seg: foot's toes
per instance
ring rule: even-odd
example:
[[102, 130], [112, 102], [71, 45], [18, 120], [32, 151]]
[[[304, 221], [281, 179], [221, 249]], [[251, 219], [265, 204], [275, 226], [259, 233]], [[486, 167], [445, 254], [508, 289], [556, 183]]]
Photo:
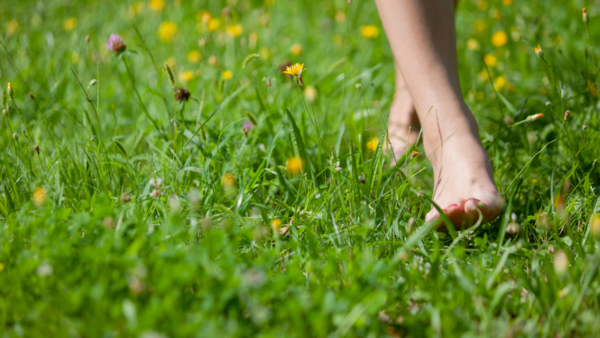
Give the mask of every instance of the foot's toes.
[[457, 224], [463, 222], [464, 216], [464, 208], [465, 200], [460, 199], [462, 200], [457, 200], [456, 202], [449, 205], [445, 208], [447, 211], [446, 213], [448, 217], [449, 217], [453, 224]]
[[464, 207], [465, 214], [471, 219], [475, 221], [478, 221], [480, 217], [483, 217], [483, 222], [488, 222], [492, 221], [497, 218], [500, 213], [501, 209], [501, 202], [493, 200], [482, 200], [471, 198], [466, 201]]
[[439, 214], [438, 210], [433, 207], [432, 208], [426, 215], [425, 218], [426, 223], [428, 223], [440, 217], [440, 212]]

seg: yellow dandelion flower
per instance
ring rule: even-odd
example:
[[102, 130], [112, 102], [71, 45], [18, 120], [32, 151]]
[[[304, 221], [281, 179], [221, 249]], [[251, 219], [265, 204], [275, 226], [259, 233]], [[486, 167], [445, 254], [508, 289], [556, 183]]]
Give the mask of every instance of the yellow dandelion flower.
[[507, 6], [513, 5], [512, 4], [513, 1], [511, 0], [503, 0], [503, 4]]
[[176, 64], [176, 61], [174, 57], [170, 57], [164, 62], [166, 63], [172, 68], [174, 68]]
[[368, 142], [367, 142], [366, 146], [368, 150], [374, 151], [376, 150], [379, 142], [379, 138], [375, 137]]
[[301, 158], [296, 157], [292, 157], [287, 160], [286, 164], [287, 170], [290, 174], [295, 175], [300, 173], [302, 169], [303, 165], [303, 162]]
[[46, 198], [46, 194], [44, 189], [40, 187], [38, 187], [34, 190], [33, 195], [33, 201], [36, 206], [41, 206], [44, 202]]
[[303, 49], [301, 45], [299, 44], [295, 44], [291, 46], [290, 50], [293, 56], [294, 55], [298, 55], [302, 53]]
[[210, 31], [214, 31], [218, 29], [220, 25], [220, 21], [218, 19], [214, 18], [208, 21], [207, 28]]
[[304, 94], [306, 98], [309, 102], [313, 102], [315, 101], [317, 96], [317, 92], [315, 88], [312, 86], [307, 86], [304, 90]]
[[207, 23], [212, 19], [212, 15], [208, 11], [204, 10], [203, 11], [199, 11], [196, 15], [196, 20], [203, 23]]
[[479, 0], [477, 4], [477, 6], [481, 11], [482, 9], [482, 11], [487, 9], [488, 7], [488, 5], [486, 1], [484, 0]]
[[341, 23], [345, 21], [346, 17], [345, 13], [340, 11], [338, 12], [337, 12], [335, 16], [335, 20], [339, 23]]
[[190, 51], [187, 55], [187, 58], [188, 62], [193, 63], [197, 63], [201, 61], [202, 57], [200, 52], [196, 50], [192, 50], [194, 51]]
[[484, 62], [487, 66], [494, 67], [497, 65], [497, 59], [495, 56], [490, 54], [486, 54], [484, 57]]
[[149, 8], [153, 11], [159, 12], [163, 10], [165, 6], [165, 1], [163, 0], [150, 0], [149, 3]]
[[12, 19], [12, 20], [8, 22], [7, 28], [7, 32], [6, 33], [9, 38], [11, 36], [19, 30], [19, 25], [16, 19]]
[[235, 183], [235, 179], [233, 174], [228, 172], [223, 175], [222, 182], [223, 186], [227, 189], [230, 189], [234, 187]]
[[500, 90], [506, 85], [506, 81], [504, 77], [505, 76], [499, 76], [495, 79], [494, 83], [494, 87], [496, 90]]
[[226, 70], [221, 73], [221, 78], [224, 80], [228, 80], [232, 78], [233, 76], [233, 72], [229, 70]]
[[270, 6], [274, 5], [275, 1], [276, 0], [265, 0], [265, 5]]
[[475, 50], [479, 49], [479, 43], [474, 39], [469, 39], [467, 42], [467, 48], [470, 50]]
[[172, 22], [166, 21], [159, 26], [158, 35], [159, 38], [164, 42], [172, 42], [178, 30], [176, 24]]
[[296, 63], [296, 64], [289, 66], [286, 69], [283, 73], [285, 74], [289, 74], [295, 76], [301, 75], [304, 70], [306, 70], [306, 68], [303, 68], [304, 64], [302, 64]]
[[271, 227], [274, 232], [278, 230], [280, 227], [282, 223], [282, 220], [278, 218], [274, 218], [271, 223]]
[[180, 72], [178, 75], [178, 80], [181, 82], [188, 82], [193, 79], [194, 75], [194, 72], [192, 71], [187, 71], [183, 72]]
[[378, 36], [379, 34], [379, 30], [377, 26], [373, 25], [364, 25], [360, 27], [360, 29], [362, 36], [366, 39], [372, 39]]
[[2, 263], [0, 263], [0, 272], [4, 270], [4, 264]]
[[234, 37], [238, 37], [242, 34], [243, 30], [243, 26], [240, 24], [234, 24], [236, 25], [232, 25], [226, 28], [226, 33], [230, 36]]
[[77, 22], [76, 18], [72, 17], [64, 20], [62, 26], [65, 31], [70, 31], [76, 28]]
[[256, 32], [254, 32], [249, 35], [249, 45], [253, 48], [255, 47], [258, 39], [258, 36]]
[[500, 47], [506, 44], [508, 39], [507, 36], [507, 34], [503, 31], [498, 31], [494, 33], [492, 37], [492, 44], [497, 47]]

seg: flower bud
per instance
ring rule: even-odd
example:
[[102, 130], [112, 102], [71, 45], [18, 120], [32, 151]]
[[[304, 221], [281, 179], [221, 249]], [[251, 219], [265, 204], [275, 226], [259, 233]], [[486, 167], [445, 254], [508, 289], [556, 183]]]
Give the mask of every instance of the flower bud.
[[588, 14], [586, 8], [583, 8], [582, 11], [582, 17], [583, 21], [587, 26], [589, 21]]
[[564, 116], [564, 121], [567, 121], [571, 113], [569, 110], [566, 110]]
[[560, 250], [555, 254], [554, 259], [554, 266], [555, 272], [559, 275], [566, 273], [569, 267], [568, 261], [568, 257], [567, 256], [563, 250]]
[[15, 131], [12, 136], [15, 141], [18, 141], [19, 140], [19, 136]]
[[539, 44], [538, 46], [533, 49], [537, 56], [542, 59], [544, 58], [544, 52]]
[[544, 116], [542, 113], [537, 114], [531, 115], [527, 117], [527, 121], [534, 121], [538, 119], [539, 119]]
[[8, 114], [8, 110], [7, 109], [3, 109], [2, 111], [3, 115], [7, 116]]
[[13, 91], [12, 86], [10, 82], [8, 82], [7, 88], [7, 92], [10, 98], [12, 99], [13, 97]]
[[93, 79], [89, 82], [88, 89], [91, 87], [96, 85], [97, 84], [97, 80], [95, 79]]

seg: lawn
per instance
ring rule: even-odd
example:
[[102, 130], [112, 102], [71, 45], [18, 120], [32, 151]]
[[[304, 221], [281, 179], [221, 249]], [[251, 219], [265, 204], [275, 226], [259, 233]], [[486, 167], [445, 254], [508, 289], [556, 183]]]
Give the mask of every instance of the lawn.
[[[78, 0], [3, 0], [0, 6], [0, 77], [3, 113], [0, 122], [0, 325], [2, 337], [367, 337], [478, 336], [585, 337], [600, 333], [600, 176], [600, 108], [598, 95], [600, 48], [600, 5], [577, 0], [502, 1], [462, 0], [456, 15], [460, 72], [464, 97], [479, 123], [482, 141], [493, 163], [496, 183], [506, 203], [495, 222], [440, 232], [424, 222], [433, 189], [432, 170], [420, 145], [394, 164], [385, 152], [386, 124], [394, 91], [393, 58], [373, 1], [197, 0], [104, 1]], [[304, 64], [302, 84], [281, 72], [292, 63]], [[586, 6], [589, 23], [581, 16]]]

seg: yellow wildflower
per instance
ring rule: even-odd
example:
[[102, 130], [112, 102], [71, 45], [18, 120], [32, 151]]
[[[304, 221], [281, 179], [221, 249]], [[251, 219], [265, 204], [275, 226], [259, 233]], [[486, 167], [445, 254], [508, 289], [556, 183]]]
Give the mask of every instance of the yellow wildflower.
[[165, 4], [164, 0], [150, 0], [149, 3], [149, 8], [154, 11], [158, 12], [162, 11], [165, 6]]
[[208, 23], [207, 28], [210, 31], [214, 31], [218, 29], [220, 25], [220, 23], [218, 19], [214, 18], [215, 19], [210, 19]]
[[280, 227], [282, 223], [281, 219], [277, 218], [274, 218], [271, 223], [271, 227], [274, 232], [278, 230]]
[[535, 52], [535, 53], [539, 58], [543, 58], [544, 57], [544, 53], [540, 45], [539, 45], [532, 50]]
[[222, 182], [224, 188], [229, 189], [233, 188], [235, 184], [235, 179], [233, 175], [233, 174], [228, 172], [223, 175]]
[[306, 68], [303, 68], [304, 64], [302, 64], [296, 63], [296, 64], [289, 66], [286, 69], [283, 73], [285, 74], [289, 74], [295, 76], [301, 75], [304, 70], [306, 70]]
[[290, 157], [286, 163], [286, 165], [287, 169], [290, 174], [295, 175], [301, 172], [303, 165], [303, 160], [297, 157]]
[[304, 90], [304, 94], [309, 102], [313, 102], [315, 101], [317, 96], [317, 92], [315, 88], [312, 86], [307, 86]]
[[215, 67], [219, 66], [220, 62], [220, 61], [217, 57], [213, 55], [214, 56], [210, 56], [208, 62], [210, 63], [208, 64]]
[[9, 37], [11, 36], [19, 30], [19, 25], [16, 19], [12, 19], [12, 20], [8, 22], [7, 29], [7, 36]]
[[494, 46], [499, 47], [505, 45], [507, 41], [507, 34], [503, 31], [498, 31], [494, 33], [492, 37], [492, 42]]
[[339, 23], [341, 23], [345, 21], [346, 17], [345, 13], [340, 11], [338, 12], [337, 12], [335, 16], [335, 20]]
[[594, 214], [594, 216], [592, 218], [590, 225], [590, 230], [593, 235], [597, 238], [600, 238], [600, 214]]
[[174, 57], [170, 57], [164, 62], [166, 63], [172, 68], [174, 68], [176, 64], [176, 61]]
[[362, 36], [366, 39], [372, 39], [378, 36], [379, 34], [379, 30], [377, 26], [373, 25], [364, 25], [360, 27], [360, 29]]
[[70, 18], [68, 18], [63, 21], [63, 25], [62, 26], [65, 31], [69, 31], [73, 30], [76, 26], [77, 25], [77, 21], [76, 18], [72, 17]]
[[188, 62], [193, 63], [197, 63], [201, 61], [202, 57], [200, 52], [196, 50], [192, 50], [194, 51], [190, 51], [187, 55], [187, 58]]
[[181, 82], [188, 82], [193, 79], [194, 75], [194, 73], [195, 72], [187, 70], [189, 71], [181, 72], [178, 75], [178, 80]]
[[41, 206], [44, 202], [46, 198], [46, 195], [44, 189], [40, 187], [38, 187], [34, 190], [33, 195], [33, 201], [36, 206]]
[[477, 50], [479, 47], [479, 43], [474, 39], [469, 39], [467, 42], [467, 48], [470, 50]]
[[221, 73], [221, 78], [225, 80], [228, 80], [232, 78], [233, 76], [233, 72], [229, 70], [226, 70]]
[[366, 145], [367, 149], [372, 150], [370, 151], [375, 151], [377, 148], [379, 140], [379, 138], [375, 137], [374, 136]]
[[503, 0], [503, 4], [507, 6], [513, 5], [512, 4], [513, 1], [511, 0]]
[[257, 43], [258, 37], [257, 33], [254, 32], [249, 35], [249, 46], [252, 50], [253, 49], [255, 48]]
[[140, 1], [135, 3], [129, 7], [128, 12], [129, 16], [131, 16], [132, 17], [142, 13], [145, 9], [145, 3]]
[[164, 42], [172, 42], [174, 37], [177, 33], [177, 28], [176, 24], [172, 22], [167, 21], [162, 23], [159, 27], [158, 34], [159, 38]]
[[477, 4], [477, 6], [481, 11], [482, 9], [482, 11], [487, 9], [488, 7], [488, 5], [486, 1], [484, 0], [479, 0]]
[[199, 11], [196, 15], [196, 17], [197, 21], [205, 23], [208, 23], [212, 18], [212, 16], [208, 11], [204, 10], [203, 11]]
[[294, 55], [299, 55], [303, 50], [302, 46], [299, 44], [295, 44], [293, 45], [292, 45], [290, 50], [293, 56]]
[[497, 65], [497, 60], [495, 56], [490, 54], [486, 54], [484, 57], [484, 62], [487, 66], [494, 67]]
[[226, 32], [229, 36], [235, 37], [239, 37], [242, 34], [243, 30], [243, 26], [240, 24], [237, 24], [227, 27]]
[[4, 270], [4, 264], [2, 263], [0, 263], [0, 272]]
[[500, 76], [495, 79], [494, 84], [495, 89], [498, 90], [502, 89], [506, 84], [506, 80], [505, 80], [504, 76]]

